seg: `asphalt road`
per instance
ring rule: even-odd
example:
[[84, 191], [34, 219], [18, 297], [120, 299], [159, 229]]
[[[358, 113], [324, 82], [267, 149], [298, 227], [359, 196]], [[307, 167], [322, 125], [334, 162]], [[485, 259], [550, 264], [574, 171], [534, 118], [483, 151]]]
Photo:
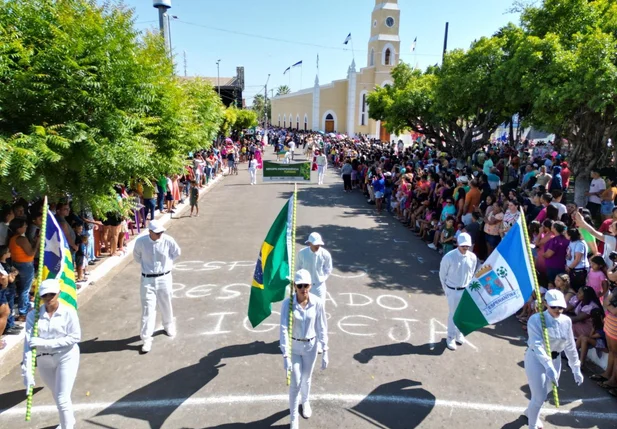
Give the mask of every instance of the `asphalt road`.
[[[253, 331], [246, 318], [250, 283], [259, 248], [275, 216], [294, 189], [290, 184], [261, 184], [250, 186], [245, 163], [238, 176], [229, 177], [200, 200], [201, 216], [176, 219], [168, 231], [181, 245], [183, 254], [174, 272], [174, 304], [179, 334], [174, 340], [157, 334], [150, 354], [139, 355], [139, 268], [133, 261], [119, 267], [82, 299], [79, 313], [82, 327], [81, 364], [73, 396], [79, 428], [287, 428], [289, 423], [288, 400], [283, 363], [278, 347], [278, 313]], [[446, 301], [437, 280], [439, 257], [387, 215], [378, 216], [359, 193], [345, 194], [336, 174], [330, 169], [325, 186], [305, 185], [299, 188], [297, 251], [311, 231], [320, 231], [333, 257], [335, 270], [328, 283], [329, 296], [330, 367], [325, 371], [315, 369], [312, 392], [313, 417], [300, 423], [304, 428], [497, 428], [512, 429], [525, 427], [526, 420], [520, 417], [529, 395], [522, 363], [525, 347], [523, 332], [513, 320], [470, 335], [469, 343], [454, 352], [445, 349]], [[615, 401], [589, 379], [578, 389], [566, 364], [559, 390], [563, 407], [545, 406], [545, 427], [616, 428]], [[59, 423], [53, 400], [46, 387], [35, 393], [32, 423], [23, 422], [26, 401], [16, 358], [13, 369], [0, 382], [0, 427], [5, 428], [53, 428]]]

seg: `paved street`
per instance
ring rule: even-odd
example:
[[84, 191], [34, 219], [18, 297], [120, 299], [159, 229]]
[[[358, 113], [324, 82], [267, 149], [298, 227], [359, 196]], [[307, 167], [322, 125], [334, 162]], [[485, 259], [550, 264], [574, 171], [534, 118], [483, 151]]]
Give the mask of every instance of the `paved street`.
[[[79, 311], [82, 328], [81, 365], [73, 395], [79, 428], [288, 428], [288, 404], [283, 363], [278, 347], [278, 311], [254, 331], [246, 319], [249, 291], [255, 260], [267, 230], [294, 186], [287, 184], [260, 184], [250, 187], [245, 163], [238, 176], [228, 177], [200, 201], [200, 217], [176, 219], [168, 231], [181, 245], [183, 254], [174, 272], [175, 309], [179, 333], [175, 340], [157, 334], [151, 353], [139, 355], [139, 267], [133, 262], [121, 265], [82, 299]], [[527, 423], [519, 416], [527, 404], [528, 392], [522, 362], [525, 348], [522, 329], [514, 320], [470, 335], [470, 343], [453, 352], [445, 349], [446, 303], [437, 279], [439, 257], [387, 215], [377, 216], [359, 193], [345, 195], [336, 173], [329, 171], [326, 186], [300, 186], [299, 191], [297, 251], [313, 229], [321, 233], [334, 259], [335, 272], [328, 282], [329, 297], [330, 367], [325, 371], [316, 368], [313, 380], [313, 418], [300, 422], [304, 428], [521, 428]], [[546, 427], [617, 428], [615, 401], [588, 379], [581, 388], [576, 388], [566, 364], [560, 389], [562, 406], [558, 411], [549, 404], [545, 409]], [[16, 358], [13, 369], [0, 383], [0, 419], [2, 428], [53, 428], [59, 421], [48, 388], [36, 392], [32, 423], [24, 424], [25, 395]]]

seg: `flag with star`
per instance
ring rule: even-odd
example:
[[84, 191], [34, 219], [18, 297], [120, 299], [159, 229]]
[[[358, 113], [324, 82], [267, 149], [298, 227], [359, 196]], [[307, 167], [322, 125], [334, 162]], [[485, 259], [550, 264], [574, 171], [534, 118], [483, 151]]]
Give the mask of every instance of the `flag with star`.
[[286, 203], [278, 215], [271, 227], [261, 247], [257, 261], [252, 282], [248, 311], [248, 318], [254, 328], [271, 315], [271, 306], [273, 302], [282, 301], [286, 295], [286, 289], [290, 282], [290, 259], [291, 255], [294, 197], [292, 196]]
[[59, 300], [65, 304], [77, 309], [77, 294], [73, 260], [67, 240], [56, 219], [50, 212], [47, 212], [47, 218], [45, 234], [44, 260], [43, 264], [42, 279], [55, 279], [59, 280], [61, 288]]

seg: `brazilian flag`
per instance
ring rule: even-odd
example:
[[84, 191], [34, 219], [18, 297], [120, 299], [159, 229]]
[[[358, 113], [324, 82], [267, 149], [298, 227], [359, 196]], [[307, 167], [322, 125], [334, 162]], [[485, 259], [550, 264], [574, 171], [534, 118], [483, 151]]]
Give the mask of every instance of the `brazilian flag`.
[[281, 301], [286, 297], [286, 289], [290, 282], [290, 264], [294, 197], [292, 196], [287, 202], [273, 223], [262, 245], [256, 265], [251, 289], [248, 312], [248, 318], [254, 328], [271, 315], [271, 303]]
[[69, 246], [65, 236], [54, 216], [48, 211], [47, 216], [45, 236], [44, 261], [42, 275], [42, 280], [51, 279], [59, 279], [61, 288], [59, 300], [63, 303], [77, 309], [77, 294], [73, 261]]

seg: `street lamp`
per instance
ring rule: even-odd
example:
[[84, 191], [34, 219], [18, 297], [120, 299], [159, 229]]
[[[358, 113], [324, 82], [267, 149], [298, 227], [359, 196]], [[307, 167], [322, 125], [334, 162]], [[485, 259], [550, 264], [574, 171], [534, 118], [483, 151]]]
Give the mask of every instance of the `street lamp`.
[[216, 62], [217, 66], [217, 84], [219, 97], [219, 99], [221, 95], [220, 82], [220, 65], [221, 59], [220, 59]]
[[166, 14], [167, 18], [168, 35], [169, 51], [171, 56], [172, 50], [172, 45], [171, 28], [170, 19], [177, 20], [179, 19], [179, 17], [175, 15], [172, 15]]

